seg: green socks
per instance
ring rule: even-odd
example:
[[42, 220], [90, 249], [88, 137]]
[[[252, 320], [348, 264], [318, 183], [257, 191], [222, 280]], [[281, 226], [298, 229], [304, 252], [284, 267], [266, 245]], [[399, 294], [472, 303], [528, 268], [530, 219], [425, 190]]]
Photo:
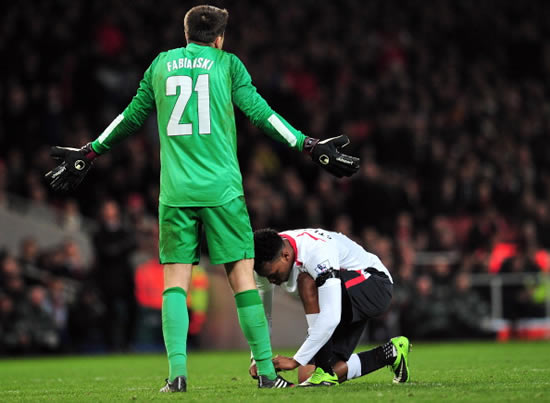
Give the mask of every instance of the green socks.
[[[178, 376], [187, 376], [187, 339], [189, 320], [186, 301], [187, 297], [186, 291], [179, 287], [173, 287], [163, 291], [162, 320], [163, 333], [169, 364], [169, 378], [171, 382]], [[258, 374], [267, 376], [271, 379], [275, 379], [276, 375], [272, 362], [272, 353], [268, 326], [263, 307], [258, 291], [254, 289], [238, 293], [235, 297], [240, 326], [251, 348], [258, 370]]]
[[186, 348], [189, 323], [189, 317], [187, 307], [187, 295], [184, 289], [177, 287], [167, 288], [163, 293], [162, 314], [162, 323], [163, 335], [169, 363], [169, 379], [171, 383], [177, 376], [187, 376], [187, 353]]
[[235, 298], [239, 322], [244, 335], [248, 342], [255, 360], [259, 375], [265, 375], [270, 379], [276, 379], [276, 373], [272, 361], [272, 353], [268, 325], [262, 302], [257, 289], [252, 289], [235, 294]]

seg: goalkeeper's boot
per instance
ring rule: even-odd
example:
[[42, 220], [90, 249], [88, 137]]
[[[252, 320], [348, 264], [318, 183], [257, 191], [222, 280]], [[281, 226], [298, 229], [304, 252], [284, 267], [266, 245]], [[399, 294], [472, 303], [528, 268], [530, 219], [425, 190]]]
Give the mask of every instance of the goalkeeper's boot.
[[325, 372], [321, 367], [317, 367], [311, 376], [307, 379], [298, 385], [298, 387], [305, 387], [328, 386], [335, 386], [339, 385], [338, 378], [337, 374], [332, 374]]
[[411, 349], [411, 345], [407, 337], [401, 336], [390, 339], [391, 343], [394, 345], [397, 355], [395, 360], [391, 367], [394, 374], [393, 383], [405, 383], [410, 381], [410, 373], [408, 365], [408, 355]]
[[186, 377], [184, 376], [179, 376], [175, 378], [173, 382], [170, 382], [167, 378], [166, 381], [166, 385], [159, 390], [159, 392], [167, 393], [174, 392], [186, 392], [187, 387], [186, 382]]
[[278, 374], [276, 378], [272, 380], [271, 380], [265, 375], [259, 375], [258, 378], [258, 388], [288, 388], [296, 386], [292, 383], [287, 381], [279, 375]]

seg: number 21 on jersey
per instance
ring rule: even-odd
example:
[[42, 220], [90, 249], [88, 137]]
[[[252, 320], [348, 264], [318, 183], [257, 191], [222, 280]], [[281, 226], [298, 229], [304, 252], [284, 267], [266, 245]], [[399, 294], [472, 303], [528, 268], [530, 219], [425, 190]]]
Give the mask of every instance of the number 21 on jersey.
[[180, 92], [173, 109], [167, 127], [167, 136], [190, 135], [193, 133], [193, 123], [180, 123], [193, 91], [197, 92], [198, 130], [199, 134], [211, 134], [210, 119], [209, 74], [202, 74], [197, 77], [195, 85], [193, 89], [193, 79], [189, 76], [171, 76], [166, 79], [166, 96], [177, 96], [177, 89], [180, 88]]

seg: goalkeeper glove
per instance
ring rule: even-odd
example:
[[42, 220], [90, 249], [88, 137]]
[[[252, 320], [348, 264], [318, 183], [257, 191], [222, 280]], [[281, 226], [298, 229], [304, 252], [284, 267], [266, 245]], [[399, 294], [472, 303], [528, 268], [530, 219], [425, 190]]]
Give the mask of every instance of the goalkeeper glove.
[[53, 146], [51, 149], [50, 155], [56, 160], [63, 161], [56, 167], [44, 175], [49, 180], [49, 184], [53, 190], [58, 191], [66, 192], [74, 190], [80, 184], [92, 165], [93, 161], [98, 155], [92, 148], [90, 142], [80, 149], [74, 148]]
[[343, 134], [329, 139], [321, 140], [315, 138], [307, 137], [305, 141], [303, 150], [311, 155], [312, 160], [330, 173], [339, 178], [346, 176], [348, 177], [358, 172], [360, 159], [340, 152], [339, 150], [347, 146], [350, 142], [349, 138]]

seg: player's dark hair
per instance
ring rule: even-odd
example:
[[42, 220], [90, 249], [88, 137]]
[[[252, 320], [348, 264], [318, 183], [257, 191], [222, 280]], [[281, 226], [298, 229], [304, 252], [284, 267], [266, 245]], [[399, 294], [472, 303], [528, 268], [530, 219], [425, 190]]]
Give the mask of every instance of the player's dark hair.
[[276, 230], [268, 228], [264, 229], [254, 231], [255, 258], [254, 265], [254, 269], [259, 275], [263, 275], [264, 264], [274, 261], [280, 254], [284, 245], [283, 240]]
[[200, 5], [192, 8], [187, 12], [184, 18], [184, 29], [187, 40], [207, 44], [213, 43], [218, 36], [223, 36], [228, 20], [228, 12], [227, 10], [208, 5]]

